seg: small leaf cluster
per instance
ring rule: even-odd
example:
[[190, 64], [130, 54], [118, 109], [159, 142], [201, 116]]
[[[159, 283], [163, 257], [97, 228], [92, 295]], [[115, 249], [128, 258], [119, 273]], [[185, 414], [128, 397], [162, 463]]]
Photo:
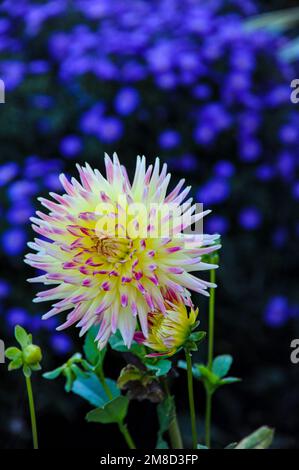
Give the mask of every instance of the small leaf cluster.
[[33, 371], [37, 371], [41, 369], [40, 363], [42, 359], [42, 352], [40, 347], [32, 343], [32, 335], [27, 333], [25, 329], [21, 326], [17, 325], [14, 332], [15, 338], [19, 344], [21, 348], [15, 347], [10, 347], [6, 349], [5, 354], [7, 358], [12, 362], [9, 363], [8, 370], [11, 371], [16, 370], [22, 368], [24, 375], [29, 378]]
[[[195, 379], [202, 381], [208, 393], [213, 394], [219, 387], [230, 384], [235, 383], [240, 381], [241, 379], [235, 377], [227, 376], [232, 364], [233, 360], [232, 356], [228, 355], [218, 355], [213, 361], [211, 368], [203, 364], [199, 364], [195, 363], [192, 369], [193, 375]], [[185, 361], [179, 361], [179, 367], [186, 369], [187, 367]]]

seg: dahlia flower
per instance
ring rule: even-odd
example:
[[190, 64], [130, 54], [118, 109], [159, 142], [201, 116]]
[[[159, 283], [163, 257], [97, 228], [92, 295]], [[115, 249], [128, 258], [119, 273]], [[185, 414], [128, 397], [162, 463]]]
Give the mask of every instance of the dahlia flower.
[[[130, 347], [135, 331], [140, 329], [148, 337], [148, 313], [158, 310], [165, 314], [164, 294], [168, 288], [177, 292], [186, 303], [190, 303], [189, 289], [206, 295], [213, 284], [195, 277], [191, 272], [214, 268], [218, 266], [201, 262], [201, 257], [218, 249], [220, 245], [216, 245], [217, 235], [184, 234], [186, 227], [196, 222], [210, 211], [195, 213], [196, 208], [191, 199], [182, 205], [191, 187], [182, 190], [184, 179], [166, 196], [170, 178], [165, 164], [160, 171], [160, 159], [146, 169], [145, 157], [138, 157], [134, 179], [131, 185], [125, 168], [120, 163], [115, 153], [112, 160], [105, 154], [106, 177], [86, 163], [84, 168], [77, 165], [81, 182], [73, 178], [69, 181], [62, 173], [60, 180], [66, 194], [49, 193], [54, 200], [39, 198], [40, 202], [49, 212], [36, 211], [37, 217], [32, 217], [33, 229], [44, 238], [29, 243], [29, 247], [37, 252], [28, 254], [25, 261], [34, 268], [46, 272], [28, 282], [40, 282], [51, 286], [48, 290], [38, 293], [35, 302], [54, 301], [51, 310], [42, 317], [46, 319], [63, 312], [68, 312], [66, 320], [57, 330], [61, 330], [75, 324], [81, 329], [80, 336], [95, 324], [99, 326], [97, 341], [100, 349], [105, 346], [110, 336], [119, 329], [126, 345]], [[163, 211], [170, 205], [183, 214], [183, 222], [177, 223], [173, 215]], [[156, 215], [160, 210], [162, 214], [160, 233], [157, 232]], [[128, 210], [134, 204], [143, 209], [139, 212]], [[166, 228], [172, 222], [172, 232], [165, 236]]]
[[166, 295], [165, 304], [166, 311], [164, 313], [160, 312], [149, 313], [148, 317], [149, 331], [146, 339], [140, 331], [133, 336], [136, 341], [145, 345], [156, 352], [148, 354], [149, 357], [162, 356], [171, 356], [187, 343], [193, 329], [195, 329], [199, 322], [197, 321], [198, 309], [194, 310], [192, 305], [189, 314], [183, 300], [173, 292], [168, 291]]

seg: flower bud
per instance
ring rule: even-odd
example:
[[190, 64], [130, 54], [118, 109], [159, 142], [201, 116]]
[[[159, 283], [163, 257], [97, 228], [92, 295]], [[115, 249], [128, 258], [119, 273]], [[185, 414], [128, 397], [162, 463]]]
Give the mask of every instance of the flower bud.
[[30, 344], [24, 348], [23, 353], [24, 364], [32, 365], [40, 362], [42, 358], [42, 354], [41, 349], [40, 347], [33, 344]]

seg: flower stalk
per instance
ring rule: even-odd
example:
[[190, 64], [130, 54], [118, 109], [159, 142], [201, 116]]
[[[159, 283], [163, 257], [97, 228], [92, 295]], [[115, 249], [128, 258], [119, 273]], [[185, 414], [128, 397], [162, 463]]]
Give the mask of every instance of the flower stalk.
[[37, 450], [38, 448], [38, 440], [37, 429], [36, 418], [34, 400], [31, 382], [31, 378], [26, 376], [25, 379], [26, 379], [26, 383], [28, 398], [30, 414], [33, 444], [33, 448]]
[[187, 366], [187, 370], [188, 392], [189, 399], [190, 415], [191, 422], [192, 442], [192, 448], [195, 449], [197, 448], [197, 441], [198, 443], [197, 437], [196, 422], [196, 418], [194, 400], [193, 380], [192, 367], [192, 357], [191, 352], [187, 349], [185, 349], [186, 360]]
[[[215, 288], [210, 288], [209, 307], [209, 323], [208, 346], [208, 367], [209, 371], [212, 371], [213, 358], [214, 344], [214, 332], [215, 310]], [[205, 438], [206, 445], [209, 449], [211, 445], [211, 427], [212, 405], [212, 396], [213, 394], [209, 387], [205, 387], [206, 389], [206, 407], [205, 430]], [[210, 282], [215, 284], [216, 278], [216, 272], [213, 268], [210, 272]]]

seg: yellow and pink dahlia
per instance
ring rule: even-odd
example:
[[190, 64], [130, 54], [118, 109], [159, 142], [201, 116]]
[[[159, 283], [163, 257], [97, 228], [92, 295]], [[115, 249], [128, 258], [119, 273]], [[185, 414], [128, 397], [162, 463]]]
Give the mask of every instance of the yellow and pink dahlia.
[[[36, 302], [47, 301], [54, 302], [50, 311], [44, 315], [44, 319], [63, 312], [68, 312], [66, 320], [58, 329], [63, 329], [75, 323], [81, 328], [81, 336], [93, 325], [99, 325], [97, 337], [99, 348], [103, 348], [111, 335], [119, 329], [126, 345], [130, 347], [135, 331], [141, 329], [144, 336], [148, 337], [148, 313], [157, 311], [166, 313], [164, 298], [166, 292], [170, 289], [180, 296], [186, 304], [191, 305], [189, 289], [207, 295], [207, 289], [215, 285], [193, 276], [193, 272], [214, 268], [218, 266], [202, 262], [202, 256], [218, 249], [217, 241], [218, 235], [186, 234], [186, 228], [202, 218], [208, 211], [197, 213], [191, 199], [183, 203], [191, 187], [182, 190], [184, 179], [167, 195], [167, 191], [170, 180], [166, 164], [160, 169], [160, 160], [156, 159], [155, 164], [146, 168], [145, 158], [138, 157], [132, 185], [125, 170], [114, 153], [113, 161], [105, 154], [106, 177], [86, 164], [83, 168], [77, 165], [80, 177], [80, 182], [73, 177], [70, 182], [63, 173], [60, 178], [65, 194], [49, 193], [53, 200], [40, 198], [41, 204], [47, 209], [47, 213], [37, 211], [37, 217], [32, 218], [33, 228], [41, 237], [28, 245], [37, 252], [26, 255], [26, 263], [46, 273], [28, 281], [41, 282], [52, 287], [37, 294]], [[177, 218], [177, 213], [181, 213], [181, 218]]]

